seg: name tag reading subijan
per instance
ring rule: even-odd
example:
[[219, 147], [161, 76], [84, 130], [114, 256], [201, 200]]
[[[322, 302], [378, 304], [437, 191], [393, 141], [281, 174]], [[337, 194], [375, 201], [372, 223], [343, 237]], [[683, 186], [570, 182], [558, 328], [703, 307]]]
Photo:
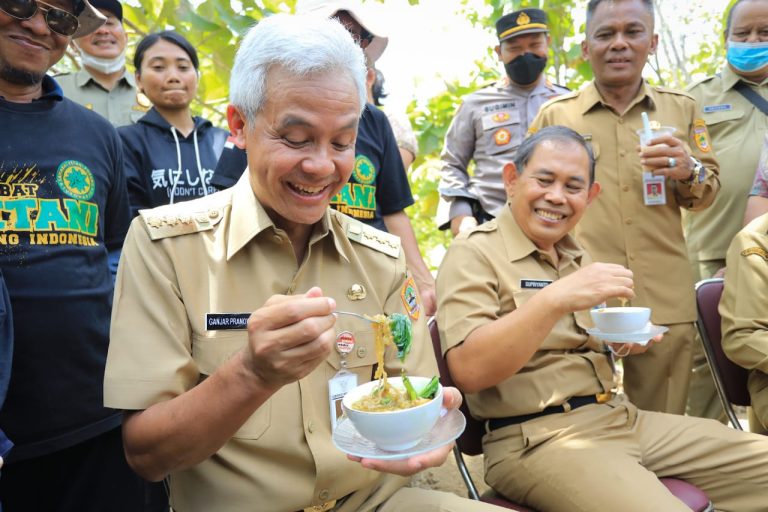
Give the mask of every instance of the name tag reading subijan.
[[541, 289], [552, 283], [552, 280], [546, 280], [524, 279], [520, 279], [520, 285], [521, 289]]
[[247, 330], [247, 321], [251, 313], [221, 313], [219, 314], [209, 313], [205, 315], [206, 331], [221, 330]]

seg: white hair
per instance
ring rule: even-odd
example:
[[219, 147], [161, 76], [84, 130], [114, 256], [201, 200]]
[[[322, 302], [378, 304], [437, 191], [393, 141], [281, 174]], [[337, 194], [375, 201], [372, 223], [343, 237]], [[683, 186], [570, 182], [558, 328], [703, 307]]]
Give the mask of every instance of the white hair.
[[230, 80], [230, 102], [241, 110], [251, 124], [264, 106], [268, 73], [274, 67], [279, 67], [287, 71], [299, 81], [313, 74], [322, 73], [347, 74], [353, 79], [359, 95], [361, 114], [367, 99], [365, 58], [363, 52], [343, 25], [336, 20], [313, 14], [290, 15], [286, 14], [277, 14], [265, 18], [248, 31], [237, 52]]

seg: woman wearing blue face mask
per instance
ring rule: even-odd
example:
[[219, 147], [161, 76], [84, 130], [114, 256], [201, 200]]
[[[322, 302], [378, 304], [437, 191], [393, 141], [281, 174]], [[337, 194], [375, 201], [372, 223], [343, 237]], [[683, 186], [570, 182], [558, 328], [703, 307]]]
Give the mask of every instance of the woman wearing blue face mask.
[[[742, 219], [749, 204], [762, 198], [747, 199], [760, 156], [764, 135], [768, 130], [768, 117], [766, 113], [768, 94], [768, 0], [739, 0], [728, 10], [725, 37], [727, 63], [720, 72], [693, 85], [689, 92], [697, 99], [701, 124], [696, 129], [709, 131], [712, 148], [719, 162], [721, 188], [712, 205], [705, 210], [684, 213], [684, 225], [689, 255], [696, 280], [709, 278], [725, 265], [725, 257], [729, 243], [742, 226]], [[694, 354], [694, 369], [689, 390], [688, 415], [714, 418], [725, 418], [702, 351]]]

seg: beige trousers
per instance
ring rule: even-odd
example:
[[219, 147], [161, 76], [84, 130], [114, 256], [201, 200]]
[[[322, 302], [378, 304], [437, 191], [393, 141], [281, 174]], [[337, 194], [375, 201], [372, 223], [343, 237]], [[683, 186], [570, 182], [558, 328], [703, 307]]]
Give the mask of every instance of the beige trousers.
[[624, 370], [623, 384], [624, 391], [632, 402], [643, 410], [681, 414], [685, 413], [692, 363], [692, 350], [696, 335], [695, 325], [690, 323], [668, 325], [669, 329], [660, 343], [655, 344], [642, 354], [625, 357], [622, 362]]
[[662, 511], [669, 512], [690, 510], [659, 482], [659, 477], [674, 477], [688, 481], [705, 491], [718, 510], [744, 512], [765, 511], [768, 504], [768, 437], [734, 430], [712, 420], [642, 411], [620, 396], [604, 404], [588, 405], [567, 413], [550, 415], [490, 432], [484, 438], [484, 446], [487, 483], [509, 498], [539, 510], [551, 512], [608, 511], [637, 512]]

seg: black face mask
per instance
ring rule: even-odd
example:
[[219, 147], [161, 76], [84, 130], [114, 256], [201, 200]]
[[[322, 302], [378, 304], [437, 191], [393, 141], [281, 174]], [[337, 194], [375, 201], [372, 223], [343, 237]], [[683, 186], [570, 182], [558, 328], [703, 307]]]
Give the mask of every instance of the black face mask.
[[532, 53], [524, 53], [504, 65], [507, 74], [514, 83], [525, 86], [531, 84], [537, 80], [547, 64], [547, 57], [541, 57]]

